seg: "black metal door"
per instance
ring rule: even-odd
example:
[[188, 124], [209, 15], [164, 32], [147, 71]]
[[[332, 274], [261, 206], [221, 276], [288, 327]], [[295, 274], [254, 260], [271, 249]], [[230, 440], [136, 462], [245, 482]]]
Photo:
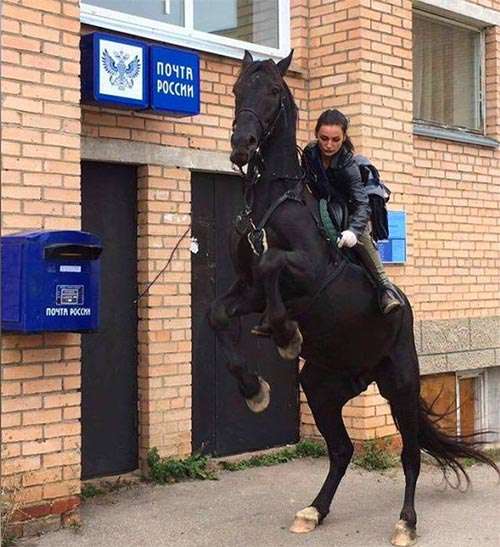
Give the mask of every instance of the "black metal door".
[[82, 478], [86, 479], [101, 476], [118, 474], [132, 471], [138, 467], [137, 398], [137, 310], [134, 301], [137, 296], [137, 198], [136, 167], [126, 165], [84, 162], [82, 166], [82, 228], [101, 237], [103, 242], [100, 309], [101, 321], [100, 332], [82, 335]]
[[241, 208], [241, 178], [234, 176], [198, 174], [192, 176], [192, 234], [199, 242], [199, 252], [192, 255], [193, 368], [193, 449], [216, 455], [226, 455], [267, 448], [297, 442], [299, 434], [298, 364], [281, 360], [272, 342], [249, 335], [250, 327], [258, 321], [258, 315], [252, 315], [242, 321], [241, 347], [252, 369], [262, 375], [271, 385], [271, 403], [267, 410], [259, 415], [250, 411], [238, 391], [236, 382], [226, 369], [224, 355], [207, 323], [206, 316], [207, 307], [214, 298], [222, 294], [235, 278], [229, 255], [227, 241], [234, 217]]

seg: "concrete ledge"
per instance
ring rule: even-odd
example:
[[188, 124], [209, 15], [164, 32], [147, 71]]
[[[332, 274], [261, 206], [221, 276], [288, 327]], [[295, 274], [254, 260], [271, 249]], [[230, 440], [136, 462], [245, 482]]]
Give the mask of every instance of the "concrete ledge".
[[484, 318], [470, 318], [471, 349], [490, 348], [496, 348], [500, 347], [500, 317], [488, 317]]
[[470, 327], [468, 319], [459, 319], [457, 320], [427, 321], [421, 322], [422, 336], [422, 354], [445, 353], [455, 351], [470, 349]]
[[81, 137], [81, 154], [82, 160], [124, 163], [143, 165], [157, 165], [231, 174], [237, 174], [232, 168], [228, 152], [212, 152], [189, 148], [174, 147], [149, 143], [135, 142], [117, 139], [101, 139], [89, 137]]
[[443, 373], [448, 371], [447, 357], [446, 354], [440, 354], [436, 355], [423, 355], [419, 357], [420, 370], [421, 374], [439, 373]]
[[432, 374], [493, 367], [500, 366], [500, 317], [486, 317], [482, 318], [469, 318], [453, 320], [427, 321], [420, 321], [415, 324], [416, 347], [419, 355], [420, 369], [422, 374]]
[[464, 0], [416, 0], [413, 6], [427, 11], [431, 11], [437, 14], [457, 19], [469, 23], [479, 25], [500, 25], [500, 14], [497, 10], [484, 7], [477, 5], [477, 3]]

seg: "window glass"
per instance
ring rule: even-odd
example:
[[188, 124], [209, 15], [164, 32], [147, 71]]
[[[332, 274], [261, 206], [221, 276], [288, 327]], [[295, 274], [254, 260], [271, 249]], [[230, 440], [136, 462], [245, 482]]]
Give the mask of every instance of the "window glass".
[[480, 32], [455, 25], [419, 14], [414, 14], [413, 27], [413, 98], [414, 116], [416, 120], [440, 125], [464, 128], [472, 130], [481, 130], [480, 78]]
[[279, 48], [279, 29], [278, 24], [279, 0], [194, 0], [194, 29], [252, 43], [275, 48]]
[[125, 13], [175, 25], [184, 26], [184, 0], [84, 0], [85, 4], [97, 6], [119, 12]]

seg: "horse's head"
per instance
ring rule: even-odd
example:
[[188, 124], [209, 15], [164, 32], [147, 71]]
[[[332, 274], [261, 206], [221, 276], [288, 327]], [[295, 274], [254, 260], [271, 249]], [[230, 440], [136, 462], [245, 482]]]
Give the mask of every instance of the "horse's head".
[[283, 78], [289, 67], [293, 53], [293, 49], [288, 56], [277, 63], [272, 60], [260, 61], [254, 61], [251, 54], [246, 50], [240, 74], [234, 86], [233, 90], [235, 97], [235, 117], [233, 123], [233, 133], [231, 139], [232, 152], [230, 158], [232, 162], [241, 167], [248, 163], [253, 153], [272, 130], [283, 107], [283, 102], [287, 88]]

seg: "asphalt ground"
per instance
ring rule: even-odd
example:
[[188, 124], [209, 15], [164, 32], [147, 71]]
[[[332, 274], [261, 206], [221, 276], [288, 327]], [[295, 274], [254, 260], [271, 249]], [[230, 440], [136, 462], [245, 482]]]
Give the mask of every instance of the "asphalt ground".
[[[317, 460], [305, 459], [265, 468], [256, 468], [235, 472], [220, 472], [218, 481], [193, 481], [161, 486], [144, 483], [86, 501], [81, 508], [82, 525], [79, 530], [65, 529], [18, 543], [23, 547], [153, 547], [165, 546], [186, 547], [211, 546], [244, 547], [282, 547], [306, 546], [351, 547], [388, 546], [394, 525], [398, 519], [403, 496], [404, 478], [400, 466], [380, 474], [350, 467], [338, 491], [331, 512], [322, 525], [310, 534], [302, 535], [291, 534], [288, 529], [296, 512], [307, 506], [317, 493], [326, 475], [328, 463], [325, 457]], [[464, 493], [446, 487], [439, 472], [426, 465], [421, 473], [417, 490], [418, 542], [419, 547], [500, 547], [500, 486], [495, 473], [485, 466], [476, 465], [469, 469], [473, 484], [471, 489]]]

